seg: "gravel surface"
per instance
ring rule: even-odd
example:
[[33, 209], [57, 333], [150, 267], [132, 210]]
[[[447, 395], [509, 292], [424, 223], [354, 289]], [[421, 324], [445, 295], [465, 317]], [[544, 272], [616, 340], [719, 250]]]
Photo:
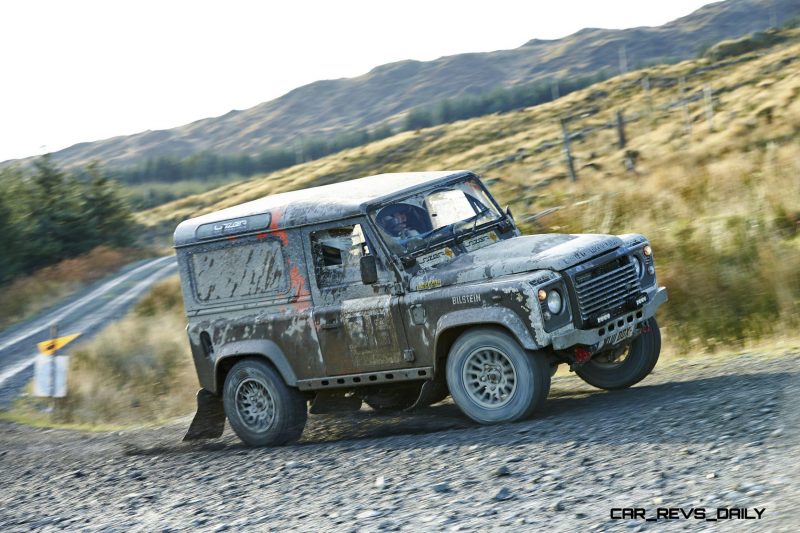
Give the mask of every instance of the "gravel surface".
[[[609, 531], [705, 530], [714, 531], [800, 531], [800, 378], [800, 352], [779, 355], [745, 354], [723, 358], [668, 361], [634, 389], [609, 393], [593, 389], [573, 376], [555, 377], [547, 409], [536, 419], [504, 426], [476, 427], [449, 402], [400, 416], [379, 415], [367, 409], [348, 415], [311, 415], [301, 444], [276, 449], [247, 449], [228, 429], [222, 439], [200, 443], [180, 443], [189, 419], [166, 427], [109, 434], [36, 429], [0, 422], [0, 530], [168, 531], [172, 530], [343, 531]], [[705, 508], [709, 517], [719, 508], [764, 508], [763, 519], [710, 522], [695, 519], [649, 522], [640, 519], [611, 520], [610, 510], [619, 507], [643, 507], [650, 518], [658, 507]]]

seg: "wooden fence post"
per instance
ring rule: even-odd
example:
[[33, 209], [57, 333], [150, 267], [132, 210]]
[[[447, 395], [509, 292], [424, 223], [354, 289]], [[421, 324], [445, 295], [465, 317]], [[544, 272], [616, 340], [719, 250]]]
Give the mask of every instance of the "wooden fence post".
[[686, 80], [685, 76], [682, 76], [679, 81], [680, 87], [681, 100], [683, 116], [684, 120], [684, 128], [686, 134], [690, 134], [692, 127], [691, 123], [691, 119], [688, 108], [688, 103], [686, 95]]
[[642, 78], [642, 87], [645, 94], [645, 100], [648, 114], [651, 119], [653, 114], [652, 97], [650, 91], [651, 87], [649, 75]]
[[626, 144], [625, 126], [624, 115], [624, 110], [616, 110], [616, 126], [618, 137], [618, 145], [620, 149], [625, 148]]
[[561, 119], [560, 121], [563, 137], [563, 149], [567, 166], [567, 168], [570, 178], [573, 182], [577, 181], [577, 177], [571, 152], [569, 137], [569, 133], [567, 128], [565, 119]]
[[707, 121], [708, 122], [709, 130], [714, 131], [714, 125], [713, 120], [714, 116], [713, 101], [713, 93], [710, 85], [706, 84], [703, 89], [704, 95], [705, 108]]

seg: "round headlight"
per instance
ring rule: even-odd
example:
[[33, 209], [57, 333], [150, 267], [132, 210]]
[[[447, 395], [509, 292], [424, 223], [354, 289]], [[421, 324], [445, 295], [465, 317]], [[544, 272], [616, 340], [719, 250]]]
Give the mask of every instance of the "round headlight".
[[547, 307], [550, 312], [555, 315], [560, 313], [562, 309], [562, 298], [560, 294], [557, 290], [550, 290], [547, 296]]
[[641, 279], [644, 271], [643, 266], [641, 259], [637, 256], [633, 256], [633, 262], [637, 278]]

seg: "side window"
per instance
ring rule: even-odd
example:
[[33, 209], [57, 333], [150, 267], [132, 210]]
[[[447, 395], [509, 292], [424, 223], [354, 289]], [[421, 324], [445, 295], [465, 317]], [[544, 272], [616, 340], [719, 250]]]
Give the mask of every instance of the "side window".
[[371, 253], [360, 224], [355, 224], [315, 232], [311, 233], [311, 246], [318, 286], [323, 287], [361, 283], [360, 258]]
[[192, 254], [192, 268], [195, 280], [195, 295], [198, 301], [208, 303], [241, 298], [250, 298], [273, 295], [287, 291], [288, 286], [284, 260], [281, 245], [278, 241], [268, 241], [261, 243], [255, 243]]

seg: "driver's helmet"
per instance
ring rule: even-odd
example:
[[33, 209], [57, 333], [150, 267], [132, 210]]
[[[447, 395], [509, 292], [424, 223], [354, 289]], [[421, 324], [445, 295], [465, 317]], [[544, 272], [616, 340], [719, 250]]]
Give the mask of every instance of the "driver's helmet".
[[378, 215], [378, 221], [381, 226], [386, 232], [395, 237], [402, 237], [412, 232], [416, 234], [419, 233], [409, 228], [409, 213], [410, 207], [402, 204], [395, 204], [382, 209]]

